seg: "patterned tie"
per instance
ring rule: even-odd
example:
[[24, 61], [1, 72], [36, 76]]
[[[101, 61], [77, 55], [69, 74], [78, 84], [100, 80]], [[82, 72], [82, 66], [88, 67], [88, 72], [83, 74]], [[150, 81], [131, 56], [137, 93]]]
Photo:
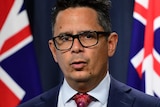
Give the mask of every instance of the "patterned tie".
[[73, 98], [75, 101], [77, 105], [77, 107], [87, 107], [92, 100], [91, 96], [85, 93], [77, 93]]

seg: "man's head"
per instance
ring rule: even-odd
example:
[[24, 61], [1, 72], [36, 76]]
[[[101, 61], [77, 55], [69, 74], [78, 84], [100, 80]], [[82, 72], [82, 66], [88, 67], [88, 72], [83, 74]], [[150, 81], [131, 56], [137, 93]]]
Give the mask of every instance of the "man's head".
[[104, 0], [100, 1], [92, 0], [80, 0], [76, 1], [72, 0], [58, 0], [58, 4], [54, 10], [53, 16], [53, 36], [54, 34], [53, 40], [49, 40], [49, 45], [52, 53], [55, 60], [59, 65], [63, 72], [64, 76], [71, 87], [78, 91], [83, 92], [89, 91], [97, 86], [100, 82], [105, 76], [107, 72], [108, 68], [108, 58], [114, 54], [118, 38], [116, 33], [111, 33], [111, 29], [110, 25], [109, 14], [104, 12], [109, 12], [109, 1], [104, 2]]
[[[109, 0], [57, 0], [57, 4], [55, 6], [52, 10], [52, 27], [54, 27], [56, 19], [57, 16], [59, 12], [64, 10], [68, 8], [81, 7], [88, 7], [93, 9], [97, 12], [98, 16], [98, 20], [99, 24], [103, 27], [106, 32], [111, 32], [111, 24], [110, 19], [109, 10], [111, 6], [111, 1]], [[81, 14], [80, 12], [79, 14]], [[54, 29], [53, 30], [54, 32]]]

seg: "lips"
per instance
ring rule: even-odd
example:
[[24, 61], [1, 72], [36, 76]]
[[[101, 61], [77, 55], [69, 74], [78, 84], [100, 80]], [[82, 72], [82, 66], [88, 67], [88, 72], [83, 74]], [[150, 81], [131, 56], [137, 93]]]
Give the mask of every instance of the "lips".
[[76, 70], [81, 70], [86, 66], [87, 62], [83, 61], [74, 61], [71, 63], [71, 67], [75, 69]]

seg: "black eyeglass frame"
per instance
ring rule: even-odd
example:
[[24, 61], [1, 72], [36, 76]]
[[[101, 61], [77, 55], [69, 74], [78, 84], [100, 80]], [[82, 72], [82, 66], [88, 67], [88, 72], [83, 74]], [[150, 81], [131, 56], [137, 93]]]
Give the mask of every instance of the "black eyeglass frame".
[[[59, 36], [52, 37], [52, 39], [57, 50], [64, 51], [70, 50], [72, 48], [74, 41], [75, 38], [77, 38], [80, 44], [85, 48], [87, 48], [97, 45], [99, 41], [99, 35], [102, 35], [108, 37], [111, 33], [111, 32], [97, 31], [83, 31], [85, 32], [81, 32], [79, 33], [74, 35], [70, 34], [65, 34], [68, 36], [72, 37], [73, 39], [72, 38], [72, 43], [70, 47], [66, 49], [59, 49], [56, 44], [56, 38], [57, 38], [62, 36], [62, 34], [58, 35]], [[95, 33], [97, 37], [97, 42], [95, 44], [88, 46], [86, 46], [82, 44], [80, 39], [78, 38], [82, 35], [86, 33]]]

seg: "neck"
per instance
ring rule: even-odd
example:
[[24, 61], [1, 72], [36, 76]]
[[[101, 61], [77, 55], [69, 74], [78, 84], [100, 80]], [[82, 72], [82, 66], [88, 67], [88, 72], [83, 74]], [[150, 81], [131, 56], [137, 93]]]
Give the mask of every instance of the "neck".
[[102, 77], [104, 78], [93, 78], [89, 80], [83, 81], [68, 81], [67, 79], [67, 81], [70, 86], [71, 87], [75, 90], [79, 92], [83, 92], [82, 93], [91, 91], [93, 89], [103, 80], [106, 75], [105, 73]]

